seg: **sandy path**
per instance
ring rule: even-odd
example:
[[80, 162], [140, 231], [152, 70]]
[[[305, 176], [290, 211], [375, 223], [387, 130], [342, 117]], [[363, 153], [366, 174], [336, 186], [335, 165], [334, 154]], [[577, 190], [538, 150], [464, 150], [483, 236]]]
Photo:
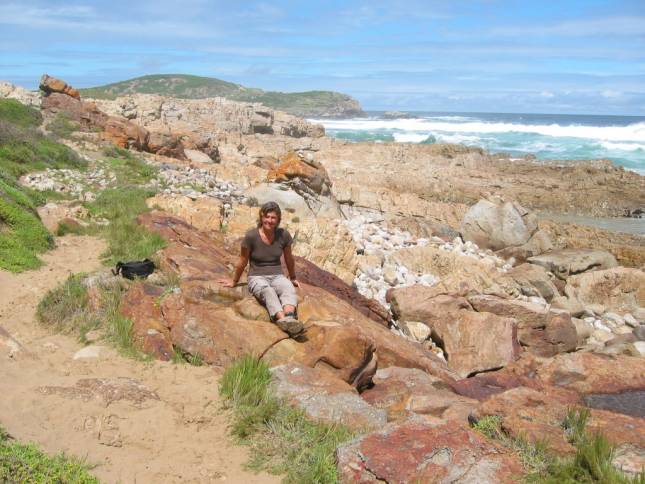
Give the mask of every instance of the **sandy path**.
[[[102, 346], [98, 357], [73, 359], [74, 354], [83, 347], [72, 337], [50, 333], [35, 322], [35, 307], [45, 291], [58, 285], [72, 272], [90, 271], [99, 268], [98, 256], [104, 247], [102, 241], [89, 237], [66, 236], [57, 240], [57, 248], [44, 256], [46, 264], [38, 270], [15, 275], [0, 270], [0, 419], [0, 423], [12, 435], [21, 441], [35, 441], [48, 453], [65, 452], [85, 458], [94, 466], [93, 473], [105, 483], [194, 483], [221, 482], [270, 483], [281, 481], [278, 477], [244, 471], [242, 467], [247, 458], [246, 449], [233, 445], [226, 433], [227, 418], [221, 411], [217, 391], [217, 374], [209, 368], [158, 362], [141, 363], [121, 356], [108, 346]], [[15, 352], [17, 342], [24, 348]]]

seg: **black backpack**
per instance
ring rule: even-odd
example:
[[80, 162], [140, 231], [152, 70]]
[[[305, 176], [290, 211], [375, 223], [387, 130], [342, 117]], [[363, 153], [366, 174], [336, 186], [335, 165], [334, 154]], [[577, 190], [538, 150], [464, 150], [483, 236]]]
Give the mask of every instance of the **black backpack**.
[[131, 280], [137, 277], [146, 278], [155, 271], [155, 265], [151, 260], [147, 259], [142, 261], [118, 262], [115, 269], [112, 269], [112, 274], [116, 276], [120, 273], [124, 277]]

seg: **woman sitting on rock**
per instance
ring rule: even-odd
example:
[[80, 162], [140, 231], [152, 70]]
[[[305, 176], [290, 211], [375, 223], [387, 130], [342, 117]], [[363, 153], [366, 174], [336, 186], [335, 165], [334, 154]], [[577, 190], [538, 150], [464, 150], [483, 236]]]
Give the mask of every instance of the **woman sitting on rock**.
[[[284, 331], [293, 337], [303, 331], [303, 324], [296, 319], [297, 294], [294, 286], [299, 285], [296, 279], [294, 259], [292, 253], [292, 238], [288, 231], [279, 227], [281, 219], [281, 210], [278, 204], [274, 202], [267, 202], [260, 207], [257, 227], [247, 231], [241, 245], [241, 253], [235, 268], [232, 280], [220, 280], [227, 287], [234, 287], [238, 282], [246, 266], [250, 263], [250, 268], [248, 276], [248, 290], [261, 303], [265, 305], [272, 320]], [[289, 274], [289, 279], [283, 275], [280, 259], [283, 254]]]

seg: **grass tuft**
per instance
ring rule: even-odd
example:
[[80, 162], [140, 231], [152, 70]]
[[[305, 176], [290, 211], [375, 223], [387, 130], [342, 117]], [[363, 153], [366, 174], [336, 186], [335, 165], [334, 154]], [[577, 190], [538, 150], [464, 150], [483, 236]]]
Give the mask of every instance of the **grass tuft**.
[[226, 370], [220, 382], [220, 393], [233, 411], [234, 416], [231, 432], [239, 439], [251, 447], [252, 456], [248, 466], [255, 470], [265, 470], [277, 474], [285, 474], [285, 482], [292, 483], [337, 483], [335, 456], [336, 448], [353, 437], [353, 433], [344, 426], [309, 421], [301, 410], [293, 408], [285, 401], [276, 397], [270, 388], [271, 374], [266, 364], [249, 355], [237, 361]]
[[62, 453], [52, 457], [45, 454], [34, 444], [24, 444], [14, 441], [0, 426], [0, 482], [7, 483], [64, 483], [87, 484], [98, 484], [99, 480], [88, 473], [89, 466], [83, 461], [77, 458], [68, 456]]
[[95, 201], [87, 204], [88, 209], [93, 218], [104, 218], [110, 221], [108, 225], [98, 228], [99, 233], [105, 237], [108, 243], [108, 249], [102, 255], [104, 262], [109, 265], [114, 265], [120, 261], [139, 260], [149, 258], [158, 250], [166, 246], [166, 242], [162, 237], [149, 231], [137, 224], [136, 217], [141, 214], [150, 210], [144, 201], [155, 193], [145, 189], [132, 187], [120, 189], [111, 189], [102, 191]]
[[86, 334], [90, 331], [96, 329], [102, 329], [105, 336], [111, 342], [125, 355], [139, 359], [148, 358], [134, 346], [132, 335], [132, 321], [121, 314], [120, 309], [120, 301], [128, 285], [121, 278], [103, 283], [96, 283], [96, 289], [98, 293], [98, 301], [90, 305], [88, 290], [83, 284], [85, 276], [80, 273], [69, 277], [63, 284], [49, 291], [39, 303], [37, 309], [37, 317], [42, 324], [59, 332], [78, 335], [80, 341], [86, 341]]
[[588, 408], [569, 409], [562, 423], [563, 428], [568, 439], [576, 448], [576, 456], [564, 458], [550, 454], [545, 443], [532, 443], [522, 438], [512, 438], [504, 432], [501, 425], [502, 419], [498, 416], [486, 416], [478, 420], [472, 427], [490, 439], [498, 441], [518, 454], [527, 472], [524, 481], [539, 484], [566, 484], [583, 483], [622, 484], [645, 484], [645, 472], [634, 476], [628, 476], [612, 465], [615, 450], [605, 436], [599, 433], [590, 434], [585, 430], [591, 416]]

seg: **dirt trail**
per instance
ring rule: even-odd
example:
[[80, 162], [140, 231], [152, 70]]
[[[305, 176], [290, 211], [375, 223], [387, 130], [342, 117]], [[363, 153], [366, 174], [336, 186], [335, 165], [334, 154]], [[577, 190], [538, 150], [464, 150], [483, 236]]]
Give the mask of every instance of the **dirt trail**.
[[92, 473], [105, 483], [197, 483], [218, 482], [271, 483], [281, 481], [278, 477], [244, 471], [242, 466], [247, 458], [246, 450], [233, 444], [227, 434], [227, 417], [221, 411], [217, 391], [218, 375], [210, 368], [158, 362], [139, 362], [123, 357], [105, 343], [99, 343], [98, 357], [73, 359], [82, 346], [73, 337], [50, 333], [35, 321], [36, 306], [43, 294], [63, 281], [72, 272], [90, 271], [100, 267], [99, 255], [104, 248], [103, 241], [90, 237], [67, 236], [57, 239], [57, 248], [42, 257], [46, 264], [38, 270], [15, 275], [0, 270], [0, 420], [0, 424], [19, 441], [36, 441], [48, 453], [64, 452], [85, 458], [95, 466]]

